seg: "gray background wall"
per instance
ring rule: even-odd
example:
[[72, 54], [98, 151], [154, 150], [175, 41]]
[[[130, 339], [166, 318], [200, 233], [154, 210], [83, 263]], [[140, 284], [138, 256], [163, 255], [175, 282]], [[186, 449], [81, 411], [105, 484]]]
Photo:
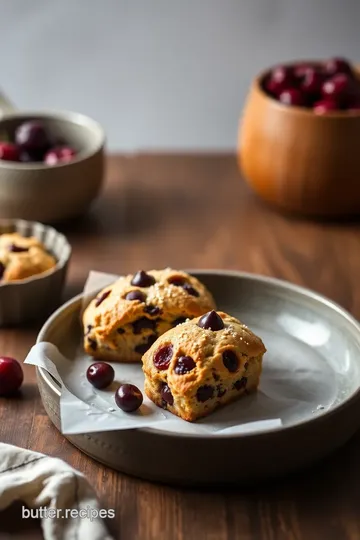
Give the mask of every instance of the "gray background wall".
[[263, 67], [275, 62], [297, 58], [345, 55], [360, 62], [360, 0], [79, 0], [0, 0], [1, 86], [20, 108], [60, 108], [76, 110], [93, 116], [105, 126], [111, 150], [166, 149], [232, 149], [235, 145], [238, 119], [251, 78]]

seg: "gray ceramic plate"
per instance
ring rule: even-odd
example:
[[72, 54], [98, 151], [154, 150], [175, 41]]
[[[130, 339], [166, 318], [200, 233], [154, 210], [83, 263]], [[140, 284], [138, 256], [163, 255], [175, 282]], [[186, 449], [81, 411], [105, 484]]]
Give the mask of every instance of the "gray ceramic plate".
[[[308, 290], [275, 279], [234, 272], [212, 271], [193, 271], [194, 275], [202, 280], [214, 294], [219, 308], [238, 317], [263, 337], [273, 361], [267, 363], [265, 358], [261, 390], [266, 393], [270, 418], [276, 410], [282, 418], [283, 428], [255, 433], [217, 436], [176, 433], [150, 428], [67, 436], [71, 442], [92, 457], [118, 470], [144, 478], [170, 483], [203, 485], [208, 484], [250, 482], [286, 473], [314, 462], [345, 443], [360, 426], [358, 411], [360, 399], [360, 325], [343, 309], [329, 300]], [[81, 294], [63, 306], [50, 318], [41, 331], [37, 341], [53, 342], [64, 354], [75, 357], [75, 350], [81, 338], [79, 320]], [[44, 369], [38, 369], [38, 382], [44, 405], [52, 421], [60, 428], [59, 409], [60, 386]], [[267, 381], [282, 375], [295, 359], [297, 366], [285, 391], [282, 385], [269, 387]], [[316, 367], [318, 380], [315, 385], [302, 377], [308, 366]], [[317, 407], [308, 407], [309, 395]], [[276, 408], [282, 401], [281, 414]]]

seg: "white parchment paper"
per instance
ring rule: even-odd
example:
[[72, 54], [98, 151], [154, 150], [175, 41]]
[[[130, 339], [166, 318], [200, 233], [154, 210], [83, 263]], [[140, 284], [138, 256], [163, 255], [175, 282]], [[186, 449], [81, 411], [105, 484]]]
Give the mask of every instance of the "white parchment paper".
[[[267, 348], [263, 364], [263, 372], [258, 393], [243, 397], [237, 402], [231, 404], [194, 423], [189, 423], [157, 407], [144, 395], [144, 403], [136, 413], [125, 413], [117, 407], [114, 398], [115, 390], [119, 384], [129, 382], [136, 385], [143, 391], [144, 378], [141, 365], [131, 363], [127, 364], [112, 363], [116, 375], [115, 380], [111, 387], [105, 390], [96, 390], [86, 379], [86, 370], [94, 360], [85, 354], [80, 344], [75, 356], [67, 359], [54, 344], [42, 342], [32, 348], [25, 362], [44, 368], [62, 385], [60, 404], [61, 425], [63, 434], [74, 434], [148, 427], [177, 433], [210, 434], [217, 436], [239, 433], [252, 433], [289, 426], [323, 413], [331, 407], [335, 400], [338, 389], [336, 373], [318, 352], [301, 341], [293, 339], [286, 334], [273, 333], [271, 329], [272, 325], [269, 319], [269, 325], [259, 328], [250, 327], [261, 336]], [[93, 272], [89, 276], [84, 291], [84, 307], [97, 291], [113, 282], [117, 276]]]

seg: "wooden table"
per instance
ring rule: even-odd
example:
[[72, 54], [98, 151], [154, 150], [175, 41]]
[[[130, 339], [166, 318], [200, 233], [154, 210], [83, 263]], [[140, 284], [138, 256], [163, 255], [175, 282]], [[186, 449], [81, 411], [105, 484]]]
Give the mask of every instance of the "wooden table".
[[[219, 268], [236, 269], [279, 277], [311, 288], [330, 297], [360, 317], [360, 233], [358, 224], [319, 224], [293, 219], [277, 214], [253, 197], [239, 177], [234, 157], [225, 155], [142, 155], [109, 158], [105, 190], [87, 217], [63, 227], [74, 249], [66, 293], [67, 298], [80, 291], [89, 270], [94, 269], [117, 273], [168, 266], [194, 268]], [[321, 464], [306, 472], [259, 487], [222, 491], [196, 491], [153, 484], [119, 474], [93, 461], [74, 448], [50, 423], [41, 404], [32, 367], [25, 366], [25, 382], [22, 399], [0, 400], [0, 440], [58, 456], [85, 473], [103, 501], [103, 507], [116, 508], [116, 518], [110, 525], [115, 537], [127, 540], [322, 540], [358, 540], [360, 536], [360, 433], [344, 448]], [[0, 331], [1, 354], [23, 359], [34, 341], [39, 327]], [[41, 538], [38, 523], [20, 522], [18, 506], [0, 515], [0, 530], [11, 532], [11, 538]], [[239, 456], [225, 456], [237, 466]]]

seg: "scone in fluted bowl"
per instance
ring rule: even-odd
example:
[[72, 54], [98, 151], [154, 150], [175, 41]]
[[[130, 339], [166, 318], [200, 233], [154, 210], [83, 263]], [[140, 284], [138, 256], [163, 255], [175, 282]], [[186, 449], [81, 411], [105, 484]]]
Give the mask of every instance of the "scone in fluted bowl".
[[34, 320], [43, 320], [60, 305], [69, 262], [71, 254], [71, 248], [65, 236], [57, 231], [52, 227], [36, 222], [21, 220], [2, 220], [0, 222], [0, 234], [16, 232], [25, 237], [34, 236], [43, 244], [48, 252], [56, 258], [56, 265], [45, 272], [18, 281], [0, 282], [0, 326], [6, 326], [19, 325]]

